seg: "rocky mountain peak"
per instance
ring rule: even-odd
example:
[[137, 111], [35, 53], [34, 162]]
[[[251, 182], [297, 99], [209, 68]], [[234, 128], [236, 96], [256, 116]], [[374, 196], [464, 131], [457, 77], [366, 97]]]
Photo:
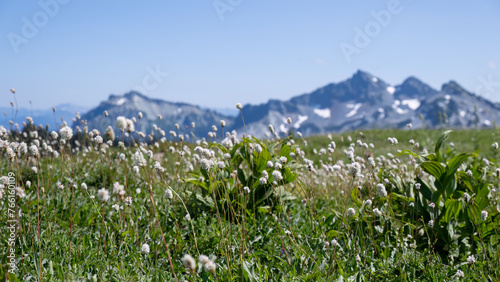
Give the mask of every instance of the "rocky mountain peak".
[[441, 92], [442, 92], [454, 95], [469, 94], [469, 92], [467, 91], [455, 81], [452, 80], [442, 85]]
[[434, 95], [439, 91], [434, 89], [417, 78], [413, 76], [410, 76], [400, 85], [397, 86], [396, 97], [399, 99], [412, 99], [416, 98], [419, 99]]

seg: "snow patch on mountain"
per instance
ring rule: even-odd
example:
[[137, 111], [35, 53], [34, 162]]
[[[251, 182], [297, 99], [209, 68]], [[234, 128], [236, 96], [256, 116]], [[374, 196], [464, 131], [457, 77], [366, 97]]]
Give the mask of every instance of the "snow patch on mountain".
[[127, 103], [127, 99], [123, 97], [124, 98], [121, 98], [114, 102], [115, 105], [119, 106], [125, 103], [126, 101]]
[[350, 117], [354, 116], [362, 105], [362, 103], [359, 103], [355, 104], [347, 104], [346, 107], [352, 109], [350, 112], [345, 115], [345, 117], [349, 118]]
[[376, 110], [380, 113], [378, 118], [381, 119], [385, 118], [385, 110], [383, 108], [379, 108]]
[[294, 128], [299, 129], [303, 122], [305, 122], [308, 118], [307, 114], [306, 116], [298, 115], [298, 121], [295, 122], [293, 126]]
[[329, 118], [331, 117], [331, 113], [330, 109], [326, 108], [327, 109], [315, 109], [313, 110], [315, 114], [321, 117], [327, 119], [325, 118]]
[[408, 110], [404, 110], [398, 107], [401, 105], [401, 101], [399, 100], [394, 100], [394, 105], [393, 103], [392, 108], [399, 114], [404, 114], [408, 112]]
[[419, 100], [417, 99], [408, 99], [406, 100], [402, 100], [401, 103], [403, 105], [407, 105], [410, 109], [415, 110], [419, 108], [421, 104]]

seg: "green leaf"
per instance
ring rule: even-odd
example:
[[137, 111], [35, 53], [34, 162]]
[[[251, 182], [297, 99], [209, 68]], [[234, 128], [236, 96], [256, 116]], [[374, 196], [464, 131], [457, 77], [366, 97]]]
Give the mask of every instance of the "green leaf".
[[237, 173], [239, 181], [245, 186], [249, 186], [248, 182], [248, 178], [244, 170], [243, 170], [239, 168], [238, 169]]
[[280, 151], [280, 156], [285, 156], [288, 160], [290, 157], [291, 147], [288, 145], [283, 145]]
[[446, 175], [448, 175], [455, 174], [457, 169], [459, 168], [461, 164], [469, 158], [472, 157], [477, 157], [477, 154], [471, 153], [462, 153], [455, 156], [448, 162], [447, 167], [447, 171]]
[[258, 281], [253, 271], [251, 270], [250, 269], [251, 265], [246, 261], [243, 261], [242, 266], [243, 272], [245, 279], [245, 280], [252, 281]]
[[431, 201], [433, 193], [434, 193], [435, 189], [433, 189], [434, 187], [431, 188], [431, 185], [419, 177], [417, 177], [417, 183], [420, 183], [421, 185], [420, 192], [424, 198], [430, 201]]
[[271, 186], [269, 186], [263, 185], [264, 189], [267, 189], [263, 196], [261, 198], [256, 201], [256, 205], [258, 205], [263, 202], [273, 194], [274, 190]]
[[127, 235], [133, 232], [133, 230], [129, 230], [127, 231], [126, 231], [122, 233], [121, 232], [121, 237], [125, 237]]
[[342, 235], [342, 233], [336, 230], [332, 229], [333, 230], [329, 230], [326, 234], [327, 238], [329, 239], [333, 238], [338, 237], [341, 235]]
[[263, 237], [260, 235], [256, 236], [255, 238], [248, 243], [251, 245], [255, 244], [254, 243], [259, 241], [262, 240]]
[[359, 207], [361, 207], [362, 203], [360, 199], [358, 197], [358, 188], [356, 187], [352, 190], [351, 194], [351, 198], [355, 204]]
[[184, 179], [184, 182], [193, 184], [208, 191], [209, 190], [207, 184], [204, 182], [199, 181], [199, 178], [186, 178], [188, 179]]
[[391, 195], [391, 199], [394, 200], [409, 202], [415, 201], [413, 200], [415, 199], [408, 197], [404, 196], [400, 194], [393, 192], [389, 195]]
[[196, 199], [205, 205], [211, 208], [215, 208], [215, 205], [212, 198], [208, 197], [209, 196], [203, 197], [201, 194], [197, 193], [196, 192], [195, 197]]
[[325, 226], [331, 223], [333, 220], [335, 216], [335, 214], [331, 214], [333, 215], [328, 216], [325, 220], [323, 224]]
[[444, 194], [445, 198], [447, 198], [451, 196], [454, 192], [456, 188], [456, 178], [454, 174], [451, 175], [446, 177], [441, 182], [442, 186], [442, 190], [444, 190]]
[[449, 222], [453, 219], [459, 220], [458, 219], [459, 214], [462, 209], [462, 204], [461, 200], [451, 199], [447, 199], [445, 202], [445, 206], [444, 210], [445, 210], [444, 214], [441, 219], [445, 222]]
[[420, 166], [424, 171], [430, 174], [436, 178], [436, 179], [440, 179], [441, 177], [445, 172], [446, 171], [442, 164], [438, 162], [434, 161], [425, 161], [427, 162], [423, 162]]
[[294, 182], [297, 176], [297, 173], [291, 173], [293, 172], [289, 169], [291, 168], [286, 167], [283, 176], [283, 180], [284, 178], [285, 183], [290, 183]]
[[437, 161], [441, 161], [441, 155], [440, 150], [443, 145], [453, 131], [454, 130], [448, 130], [444, 132], [438, 140], [435, 146], [435, 152], [437, 159]]
[[405, 150], [401, 151], [399, 154], [395, 155], [398, 156], [396, 157], [403, 156], [409, 155], [414, 157], [418, 157], [419, 155], [415, 153], [410, 150]]
[[20, 280], [16, 277], [14, 273], [9, 273], [9, 279], [7, 280], [12, 281], [18, 281], [20, 282]]
[[267, 149], [267, 148], [264, 147], [261, 153], [256, 153], [258, 152], [254, 151], [254, 155], [258, 155], [257, 156], [256, 160], [254, 159], [256, 163], [255, 170], [254, 172], [257, 173], [257, 174], [262, 172], [267, 166], [267, 161], [271, 160], [271, 155]]
[[271, 206], [261, 206], [259, 207], [258, 207], [257, 211], [261, 213], [269, 213], [270, 207]]
[[489, 202], [488, 196], [489, 192], [489, 189], [486, 187], [488, 186], [483, 186], [482, 189], [479, 190], [477, 194], [474, 198], [474, 202], [480, 210], [483, 210], [488, 206]]

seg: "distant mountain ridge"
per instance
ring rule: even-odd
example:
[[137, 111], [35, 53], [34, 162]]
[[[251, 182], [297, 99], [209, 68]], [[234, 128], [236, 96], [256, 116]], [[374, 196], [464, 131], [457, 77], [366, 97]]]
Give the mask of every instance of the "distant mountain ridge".
[[54, 107], [56, 111], [54, 112], [52, 107], [45, 109], [27, 109], [22, 107], [18, 109], [17, 117], [15, 117], [15, 107], [0, 107], [0, 112], [4, 115], [0, 124], [7, 128], [11, 128], [9, 123], [11, 120], [19, 125], [21, 130], [23, 126], [22, 123], [26, 121], [26, 117], [32, 117], [36, 125], [41, 125], [45, 127], [48, 124], [51, 129], [53, 129], [60, 125], [65, 121], [69, 124], [72, 124], [72, 119], [76, 117], [77, 113], [83, 113], [89, 110], [89, 107], [75, 105], [69, 103], [61, 104]]
[[[341, 132], [359, 129], [388, 128], [404, 128], [410, 122], [415, 129], [420, 127], [435, 128], [445, 125], [453, 128], [490, 127], [500, 119], [500, 105], [467, 91], [454, 81], [443, 84], [440, 90], [436, 90], [413, 76], [407, 78], [401, 84], [393, 86], [383, 80], [364, 71], [357, 71], [353, 76], [341, 82], [328, 84], [309, 93], [299, 95], [287, 100], [276, 100], [272, 99], [265, 103], [254, 105], [246, 105], [242, 108], [248, 134], [261, 137], [269, 132], [268, 127], [271, 123], [278, 132], [300, 131], [304, 135], [320, 134], [331, 132]], [[128, 118], [137, 117], [138, 112], [142, 112], [144, 116], [136, 126], [137, 130], [150, 131], [155, 123], [165, 131], [174, 130], [176, 122], [186, 132], [192, 132], [198, 137], [207, 137], [207, 133], [212, 130], [212, 125], [216, 125], [220, 131], [220, 120], [226, 120], [225, 131], [235, 129], [240, 134], [245, 131], [240, 115], [233, 116], [222, 114], [216, 111], [185, 103], [174, 103], [148, 97], [136, 92], [131, 92], [124, 95], [111, 95], [97, 107], [82, 115], [82, 120], [86, 120], [90, 129], [97, 128], [103, 130], [105, 125], [114, 125], [116, 117], [121, 115]], [[109, 118], [102, 115], [105, 110], [110, 114]], [[292, 119], [292, 124], [287, 123], [288, 116]], [[190, 128], [192, 121], [196, 124], [195, 128]], [[158, 114], [163, 116], [162, 121], [157, 118]]]
[[[227, 120], [227, 127], [231, 126], [233, 118], [218, 113], [212, 110], [207, 109], [203, 109], [198, 106], [185, 103], [175, 103], [157, 99], [153, 99], [135, 91], [122, 95], [110, 95], [108, 99], [100, 103], [100, 105], [81, 116], [81, 120], [78, 121], [73, 125], [86, 126], [91, 130], [95, 128], [104, 131], [108, 125], [113, 126], [116, 132], [116, 117], [121, 116], [128, 118], [135, 118], [137, 121], [135, 125], [136, 131], [141, 131], [147, 134], [153, 130], [155, 125], [168, 133], [170, 130], [183, 133], [193, 134], [198, 137], [206, 137], [213, 124], [218, 125], [221, 120]], [[138, 118], [138, 112], [142, 112], [142, 119]], [[179, 131], [174, 127], [177, 123], [179, 126]], [[108, 114], [107, 118], [104, 114], [105, 110]], [[162, 137], [159, 133], [154, 136]], [[83, 120], [86, 124], [81, 124]]]
[[[288, 131], [290, 127], [295, 131], [299, 131], [306, 135], [347, 131], [359, 129], [388, 128], [404, 128], [410, 122], [414, 128], [421, 128], [424, 124], [431, 129], [444, 125], [457, 128], [484, 127], [489, 127], [500, 118], [500, 105], [465, 90], [457, 83], [453, 81], [444, 84], [440, 90], [434, 89], [415, 77], [409, 77], [399, 85], [392, 86], [381, 79], [363, 71], [358, 71], [350, 78], [344, 81], [329, 84], [310, 93], [300, 95], [285, 101], [271, 100], [266, 103], [258, 105], [244, 105], [243, 110], [249, 133], [259, 135], [266, 131], [269, 124], [284, 132]], [[235, 127], [241, 131], [242, 125], [241, 119], [235, 119]], [[286, 121], [287, 116], [292, 118], [292, 124], [288, 125]]]

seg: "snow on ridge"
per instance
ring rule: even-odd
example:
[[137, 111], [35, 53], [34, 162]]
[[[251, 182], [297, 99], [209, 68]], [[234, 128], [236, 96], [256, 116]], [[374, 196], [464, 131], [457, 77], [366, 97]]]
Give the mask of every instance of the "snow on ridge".
[[395, 107], [396, 112], [399, 114], [403, 114], [408, 112], [408, 110], [404, 110], [398, 107]]
[[385, 110], [382, 108], [378, 108], [377, 110], [379, 114], [379, 115], [378, 119], [382, 119], [385, 118]]
[[407, 105], [410, 109], [415, 110], [419, 108], [421, 104], [419, 100], [417, 99], [409, 99], [401, 101], [402, 105]]
[[323, 118], [329, 118], [331, 117], [331, 113], [330, 109], [326, 108], [327, 109], [315, 109], [313, 110], [315, 114]]
[[408, 110], [404, 110], [400, 108], [399, 109], [399, 105], [401, 105], [401, 101], [398, 100], [394, 100], [394, 105], [393, 103], [392, 108], [399, 114], [403, 114], [408, 112]]
[[459, 111], [459, 116], [461, 117], [465, 117], [466, 113], [466, 111], [462, 110]]
[[396, 90], [395, 87], [391, 86], [388, 86], [386, 89], [388, 93], [392, 95], [394, 94]]
[[114, 102], [115, 105], [119, 106], [125, 103], [127, 100], [127, 99], [123, 97]]
[[301, 124], [307, 120], [308, 118], [307, 114], [306, 116], [304, 116], [298, 115], [298, 120], [294, 123], [293, 127], [297, 129], [300, 128]]
[[346, 106], [347, 108], [351, 108], [352, 110], [344, 116], [348, 118], [354, 116], [362, 105], [362, 103], [358, 103], [356, 104], [347, 104]]
[[375, 77], [373, 77], [372, 80], [372, 82], [377, 83], [378, 81], [379, 80]]

